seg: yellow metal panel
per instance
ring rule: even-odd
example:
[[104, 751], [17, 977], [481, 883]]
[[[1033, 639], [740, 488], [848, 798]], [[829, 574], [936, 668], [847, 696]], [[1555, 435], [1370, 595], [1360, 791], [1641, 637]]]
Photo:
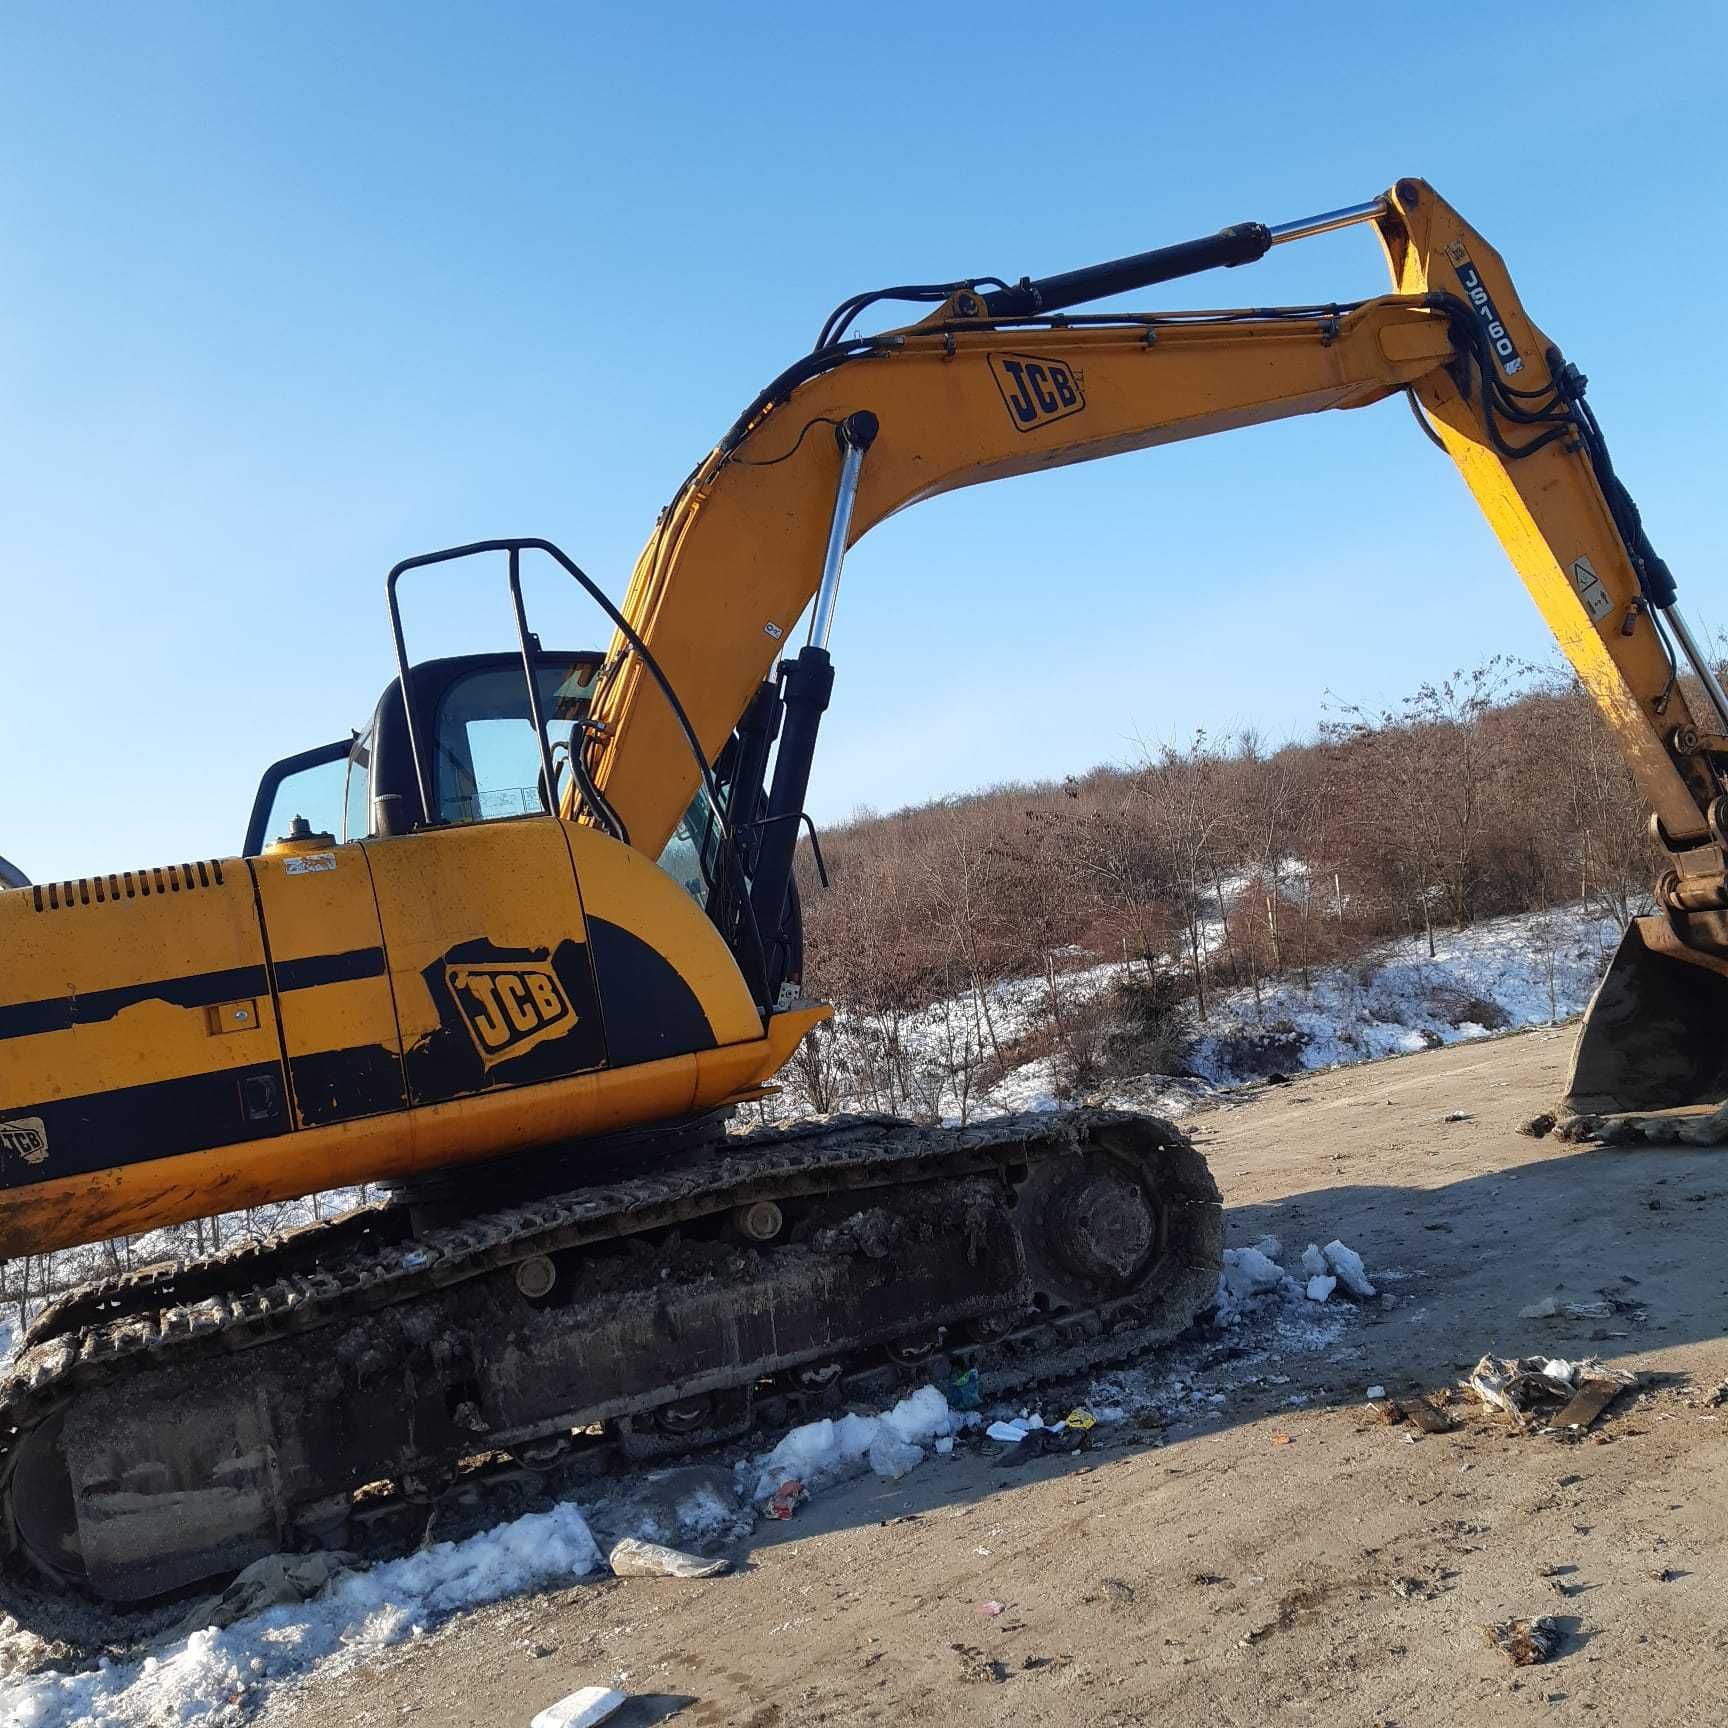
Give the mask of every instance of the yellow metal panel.
[[356, 843], [313, 852], [267, 854], [250, 862], [264, 918], [297, 1124], [303, 1126], [403, 1107], [405, 1097], [398, 1034], [377, 909], [364, 846]]
[[[1479, 399], [1463, 397], [1450, 371], [1435, 368], [1413, 386], [1443, 442], [1561, 648], [1610, 724], [1644, 795], [1674, 839], [1704, 835], [1703, 807], [1715, 793], [1702, 767], [1691, 785], [1668, 752], [1665, 735], [1695, 723], [1682, 688], [1671, 688], [1669, 663], [1647, 617], [1626, 622], [1641, 593], [1637, 576], [1586, 455], [1575, 438], [1560, 439], [1527, 456], [1509, 459], [1488, 441]], [[1423, 181], [1402, 179], [1387, 195], [1393, 213], [1379, 226], [1394, 281], [1408, 295], [1443, 293], [1469, 301], [1486, 321], [1510, 386], [1537, 393], [1551, 386], [1553, 343], [1524, 311], [1500, 254]], [[1502, 434], [1514, 445], [1528, 443], [1539, 428], [1509, 425]]]
[[531, 817], [444, 828], [362, 843], [371, 871], [394, 997], [411, 1102], [434, 1102], [493, 1087], [534, 1084], [604, 1063], [603, 1029], [587, 949], [582, 904], [562, 823], [551, 817]]
[[[658, 527], [635, 568], [624, 610], [677, 690], [712, 761], [817, 586], [840, 465], [833, 437], [805, 433], [862, 408], [877, 414], [881, 429], [863, 464], [851, 539], [911, 503], [960, 487], [1336, 407], [1357, 407], [1416, 381], [1447, 351], [1445, 319], [1425, 305], [1387, 298], [1342, 315], [1245, 322], [1209, 315], [1159, 328], [1154, 342], [1133, 328], [907, 330], [878, 356], [817, 376], [759, 418], [736, 450], [711, 454]], [[615, 730], [595, 776], [642, 852], [657, 854], [695, 791], [698, 776], [664, 699], [630, 659], [595, 709]], [[1002, 388], [1000, 366], [1007, 360], [1061, 365], [1077, 400], [1072, 410], [1027, 428], [1017, 419]]]
[[[169, 887], [165, 871], [137, 871], [38, 888], [0, 892], [0, 1115], [25, 1102], [42, 1102], [257, 1064], [280, 1055], [250, 880], [243, 861], [231, 860], [194, 867], [190, 886]], [[252, 1029], [232, 1036], [213, 1036], [208, 1010], [223, 1001], [256, 999], [257, 1013]]]

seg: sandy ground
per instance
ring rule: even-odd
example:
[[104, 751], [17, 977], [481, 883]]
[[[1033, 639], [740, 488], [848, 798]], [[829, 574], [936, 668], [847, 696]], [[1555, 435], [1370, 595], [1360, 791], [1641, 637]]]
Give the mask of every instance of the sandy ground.
[[[1559, 1092], [1571, 1033], [1535, 1033], [1307, 1078], [1189, 1120], [1226, 1193], [1232, 1245], [1276, 1231], [1287, 1243], [1342, 1236], [1375, 1268], [1401, 1271], [1323, 1353], [1283, 1355], [1271, 1387], [1265, 1361], [1231, 1363], [1214, 1377], [1228, 1399], [1213, 1418], [1163, 1431], [1119, 1430], [1104, 1449], [1007, 1473], [981, 1457], [929, 1462], [896, 1485], [870, 1478], [818, 1498], [787, 1524], [760, 1526], [733, 1576], [708, 1583], [613, 1579], [476, 1613], [358, 1672], [320, 1677], [274, 1702], [267, 1723], [526, 1725], [536, 1711], [583, 1684], [618, 1684], [637, 1696], [614, 1724], [772, 1725], [897, 1723], [1090, 1725], [1496, 1723], [1565, 1716], [1618, 1724], [1720, 1722], [1728, 1708], [1728, 1630], [1721, 1586], [1728, 1523], [1728, 1413], [1708, 1401], [1728, 1371], [1728, 1153], [1582, 1150], [1515, 1132]], [[1649, 1377], [1651, 1389], [1614, 1407], [1591, 1442], [1568, 1444], [1469, 1415], [1456, 1432], [1419, 1439], [1374, 1421], [1361, 1394], [1375, 1380], [1397, 1393], [1450, 1386], [1486, 1351], [1601, 1356]], [[1557, 1617], [1563, 1641], [1549, 1664], [1516, 1669], [1484, 1640], [1486, 1622], [1541, 1613]], [[1606, 1288], [1627, 1310], [1608, 1320], [1523, 1321], [1519, 1308], [1547, 1294], [1592, 1301]]]

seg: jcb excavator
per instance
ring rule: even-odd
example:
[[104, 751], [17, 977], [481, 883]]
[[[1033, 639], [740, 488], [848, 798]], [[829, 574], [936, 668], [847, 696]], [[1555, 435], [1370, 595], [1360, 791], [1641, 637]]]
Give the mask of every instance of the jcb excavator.
[[[269, 1242], [138, 1272], [65, 1295], [34, 1320], [0, 1390], [0, 1541], [11, 1576], [121, 1604], [157, 1597], [295, 1544], [355, 1544], [408, 1518], [459, 1469], [541, 1472], [597, 1441], [650, 1457], [880, 1389], [882, 1375], [982, 1361], [1000, 1390], [1173, 1334], [1211, 1297], [1222, 1243], [1219, 1195], [1199, 1155], [1156, 1118], [1085, 1110], [942, 1130], [872, 1118], [725, 1134], [728, 1107], [760, 1097], [826, 1008], [805, 998], [794, 876], [845, 549], [889, 513], [951, 488], [1300, 414], [1408, 396], [1420, 428], [1452, 457], [1625, 753], [1671, 864], [1598, 995], [1580, 1039], [1570, 1104], [1653, 1132], [1697, 1132], [1724, 1098], [1720, 1000], [1728, 959], [1728, 705], [1609, 457], [1579, 373], [1525, 315], [1498, 254], [1420, 180], [1364, 204], [1275, 228], [1253, 224], [1056, 277], [900, 286], [846, 300], [682, 484], [641, 555], [622, 608], [549, 542], [506, 539], [405, 560], [387, 580], [397, 671], [365, 733], [279, 764], [265, 777], [243, 854], [0, 891], [0, 1256], [24, 1256], [357, 1183], [384, 1184], [387, 1200]], [[1350, 304], [1169, 314], [1074, 310], [1357, 222], [1379, 232], [1396, 292]], [[521, 652], [413, 663], [397, 590], [416, 569], [482, 558], [508, 580]], [[528, 628], [520, 576], [526, 558], [550, 558], [606, 613], [615, 632], [605, 652], [550, 652]], [[874, 336], [847, 333], [880, 301], [929, 305], [921, 321]], [[342, 783], [328, 822], [302, 821], [320, 775]], [[788, 643], [813, 599], [806, 644]]]

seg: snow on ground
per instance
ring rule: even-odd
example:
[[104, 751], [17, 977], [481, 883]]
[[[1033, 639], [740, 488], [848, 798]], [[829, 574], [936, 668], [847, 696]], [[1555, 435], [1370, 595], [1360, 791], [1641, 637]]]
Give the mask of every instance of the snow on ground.
[[[1309, 989], [1294, 977], [1263, 982], [1258, 997], [1249, 987], [1214, 992], [1186, 1050], [1184, 1076], [1141, 1076], [1086, 1100], [1176, 1115], [1191, 1106], [1196, 1093], [1284, 1073], [1409, 1053], [1503, 1030], [1566, 1019], [1581, 1012], [1620, 939], [1619, 922], [1578, 906], [1497, 919], [1462, 930], [1438, 932], [1432, 958], [1423, 936], [1379, 945], [1350, 964], [1316, 970]], [[1068, 1014], [1097, 999], [1141, 962], [1074, 966], [1080, 950], [1054, 952], [1055, 974], [1014, 979], [929, 1004], [887, 1026], [841, 1010], [835, 1024], [854, 1061], [880, 1068], [891, 1035], [913, 1104], [952, 1123], [961, 1120], [957, 1075], [986, 1066], [995, 1048], [1007, 1050], [1051, 1022], [1053, 1006]], [[1063, 1095], [1058, 1063], [1047, 1054], [1019, 1066], [964, 1100], [967, 1119], [1004, 1112], [1057, 1109], [1075, 1100]], [[882, 1108], [864, 1089], [843, 1095], [839, 1108]], [[784, 1114], [802, 1113], [795, 1082], [789, 1085]]]
[[568, 1503], [514, 1520], [463, 1542], [443, 1542], [403, 1559], [342, 1575], [310, 1604], [275, 1607], [224, 1628], [207, 1628], [158, 1646], [154, 1653], [131, 1660], [102, 1659], [97, 1667], [79, 1673], [42, 1672], [0, 1685], [0, 1720], [10, 1728], [86, 1728], [173, 1723], [189, 1728], [215, 1728], [248, 1720], [274, 1685], [329, 1661], [350, 1667], [423, 1632], [438, 1618], [526, 1591], [563, 1585], [600, 1570], [600, 1554], [579, 1509]]
[[[1430, 958], [1425, 937], [1382, 944], [1349, 965], [1318, 970], [1307, 990], [1295, 978], [1264, 983], [1258, 997], [1247, 987], [1216, 993], [1186, 1053], [1189, 1083], [1163, 1076], [1148, 1096], [1146, 1079], [1115, 1088], [1099, 1101], [1178, 1114], [1191, 1103], [1194, 1079], [1204, 1087], [1228, 1087], [1280, 1072], [1317, 1069], [1423, 1050], [1500, 1031], [1567, 1019], [1583, 1011], [1620, 938], [1619, 921], [1578, 907], [1507, 917], [1436, 935], [1436, 953]], [[1063, 1104], [1056, 1063], [1045, 1056], [1011, 1071], [978, 1101], [988, 1110], [1054, 1109]], [[1016, 980], [989, 992], [1001, 1042], [1025, 1035], [1050, 997], [1049, 979]], [[1125, 969], [1108, 963], [1056, 976], [1062, 1000], [1075, 1006], [1107, 990]], [[904, 1036], [920, 1054], [933, 1054], [929, 1029], [969, 1005], [959, 997], [913, 1018]]]
[[1513, 916], [1438, 935], [1432, 959], [1423, 938], [1381, 945], [1353, 964], [1316, 973], [1311, 993], [1288, 981], [1262, 990], [1259, 1004], [1246, 989], [1219, 998], [1188, 1058], [1196, 1075], [1223, 1086], [1282, 1068], [1315, 1069], [1437, 1047], [1501, 1030], [1554, 1022], [1582, 1012], [1620, 938], [1619, 921], [1571, 907], [1544, 913]]

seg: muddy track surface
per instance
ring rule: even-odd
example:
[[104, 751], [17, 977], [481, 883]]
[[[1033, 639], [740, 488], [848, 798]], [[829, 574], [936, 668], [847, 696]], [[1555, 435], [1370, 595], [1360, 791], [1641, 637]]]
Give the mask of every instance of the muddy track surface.
[[[1229, 1242], [1346, 1240], [1382, 1278], [1383, 1300], [1334, 1317], [1315, 1342], [1258, 1335], [1247, 1356], [1188, 1350], [1163, 1361], [1199, 1395], [1175, 1399], [1163, 1431], [1122, 1429], [1100, 1450], [1004, 1472], [983, 1455], [927, 1463], [896, 1484], [867, 1478], [818, 1498], [787, 1523], [758, 1525], [732, 1577], [698, 1583], [636, 1578], [576, 1586], [463, 1616], [375, 1663], [322, 1673], [271, 1700], [267, 1724], [517, 1725], [582, 1684], [616, 1683], [635, 1696], [617, 1728], [666, 1719], [692, 1728], [907, 1724], [1194, 1728], [1292, 1719], [1351, 1725], [1583, 1721], [1621, 1724], [1718, 1722], [1728, 1679], [1719, 1582], [1728, 1564], [1728, 1409], [1710, 1401], [1728, 1371], [1728, 1153], [1574, 1148], [1516, 1132], [1560, 1091], [1571, 1035], [1564, 1031], [1496, 1040], [1302, 1080], [1184, 1120], [1225, 1191]], [[1455, 1431], [1425, 1436], [1375, 1422], [1362, 1401], [1367, 1384], [1439, 1397], [1487, 1350], [1599, 1356], [1647, 1379], [1583, 1444], [1515, 1433], [1455, 1402]], [[1484, 1639], [1488, 1622], [1552, 1614], [1561, 1637], [1553, 1662], [1517, 1670]], [[1518, 1311], [1547, 1295], [1599, 1306], [1607, 1290], [1612, 1317], [1524, 1321]]]

